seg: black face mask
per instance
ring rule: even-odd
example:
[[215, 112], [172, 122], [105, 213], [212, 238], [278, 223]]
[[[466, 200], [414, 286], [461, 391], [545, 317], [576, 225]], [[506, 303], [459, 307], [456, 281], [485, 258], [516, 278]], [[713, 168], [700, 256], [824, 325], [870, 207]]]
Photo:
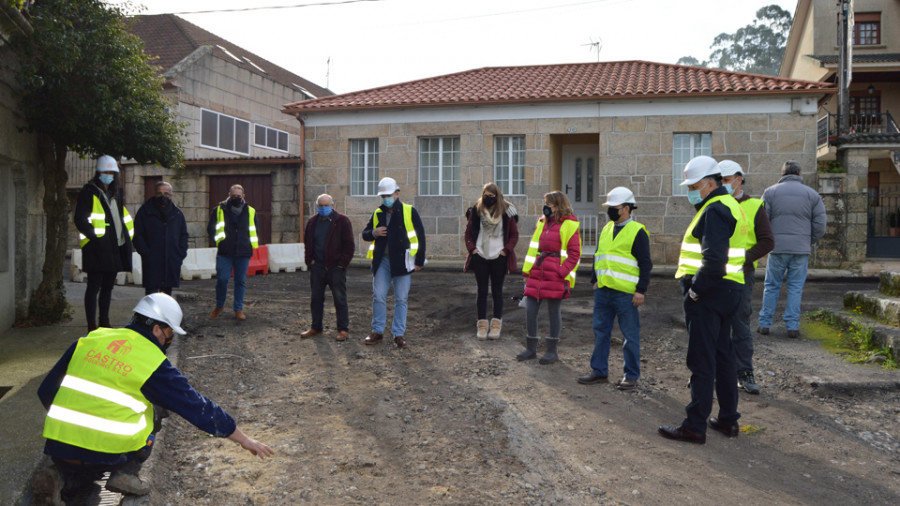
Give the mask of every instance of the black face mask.
[[239, 207], [243, 204], [243, 199], [240, 197], [231, 197], [229, 200], [230, 205], [234, 207]]
[[487, 207], [491, 207], [495, 204], [497, 200], [496, 196], [483, 196], [482, 199], [482, 203]]
[[543, 215], [547, 217], [550, 217], [552, 213], [552, 210], [550, 206], [546, 205], [544, 205], [542, 209]]
[[618, 220], [620, 216], [620, 209], [613, 207], [608, 207], [607, 211], [608, 217], [609, 215], [610, 220], [614, 221], [614, 222]]
[[168, 207], [171, 203], [171, 199], [169, 197], [165, 196], [158, 196], [154, 197], [154, 203], [157, 207], [162, 208]]

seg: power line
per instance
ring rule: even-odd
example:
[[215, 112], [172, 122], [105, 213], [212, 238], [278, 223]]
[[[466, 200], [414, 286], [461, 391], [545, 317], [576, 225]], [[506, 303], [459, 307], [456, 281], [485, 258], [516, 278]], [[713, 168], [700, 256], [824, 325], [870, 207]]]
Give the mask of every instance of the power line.
[[318, 2], [302, 4], [275, 6], [261, 6], [227, 9], [215, 9], [195, 11], [184, 11], [174, 12], [171, 14], [198, 14], [213, 13], [240, 12], [264, 10], [289, 9], [317, 6], [326, 6], [367, 2], [379, 2], [384, 0], [343, 0], [332, 2]]

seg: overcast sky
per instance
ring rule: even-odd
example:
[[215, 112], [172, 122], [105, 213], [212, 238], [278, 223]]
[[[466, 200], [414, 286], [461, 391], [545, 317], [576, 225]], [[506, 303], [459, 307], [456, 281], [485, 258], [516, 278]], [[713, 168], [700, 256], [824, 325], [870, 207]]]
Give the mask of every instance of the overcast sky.
[[[642, 60], [674, 64], [680, 57], [690, 55], [702, 61], [710, 54], [709, 46], [718, 33], [730, 33], [752, 22], [758, 8], [775, 3], [793, 14], [797, 0], [252, 0], [134, 0], [144, 5], [143, 14], [175, 13], [193, 23], [338, 94], [482, 67], [583, 62], [597, 61], [596, 47], [590, 43], [601, 42], [599, 57], [602, 61]], [[305, 7], [247, 10], [265, 6], [299, 6]]]

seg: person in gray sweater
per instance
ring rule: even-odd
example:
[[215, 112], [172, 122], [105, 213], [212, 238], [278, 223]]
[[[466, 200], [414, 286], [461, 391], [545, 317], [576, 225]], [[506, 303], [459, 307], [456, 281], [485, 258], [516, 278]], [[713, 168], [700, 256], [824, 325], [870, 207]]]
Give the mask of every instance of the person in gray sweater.
[[762, 307], [759, 314], [758, 331], [762, 335], [769, 334], [782, 284], [787, 284], [787, 298], [783, 317], [789, 338], [798, 338], [802, 291], [807, 276], [808, 260], [812, 245], [824, 236], [826, 224], [826, 214], [823, 200], [817, 192], [803, 183], [800, 164], [795, 161], [786, 161], [782, 169], [782, 178], [763, 192], [762, 197], [775, 239], [775, 246], [769, 255], [766, 270]]

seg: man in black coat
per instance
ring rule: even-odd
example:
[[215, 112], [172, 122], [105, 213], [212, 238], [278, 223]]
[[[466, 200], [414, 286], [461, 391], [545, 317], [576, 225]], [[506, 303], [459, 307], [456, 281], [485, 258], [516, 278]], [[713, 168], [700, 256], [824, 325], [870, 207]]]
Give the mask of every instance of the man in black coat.
[[334, 200], [329, 194], [322, 194], [317, 199], [317, 213], [308, 220], [304, 234], [305, 260], [310, 272], [311, 302], [312, 323], [311, 328], [301, 334], [301, 338], [308, 338], [322, 333], [325, 295], [325, 287], [330, 285], [333, 296], [337, 320], [337, 341], [345, 341], [349, 334], [349, 311], [347, 302], [346, 279], [346, 269], [353, 257], [355, 249], [355, 244], [351, 222], [346, 216], [334, 210]]
[[97, 329], [98, 293], [99, 297], [99, 327], [110, 327], [109, 314], [111, 295], [118, 272], [132, 271], [132, 246], [133, 222], [124, 204], [119, 175], [118, 162], [112, 156], [104, 155], [98, 158], [96, 173], [93, 179], [84, 185], [79, 194], [74, 215], [74, 223], [79, 232], [80, 245], [82, 252], [82, 271], [88, 274], [84, 301], [87, 324], [89, 332]]
[[173, 203], [173, 189], [171, 184], [161, 180], [155, 187], [155, 196], [147, 200], [138, 211], [135, 217], [135, 236], [133, 240], [135, 250], [141, 255], [142, 271], [142, 282], [146, 294], [161, 292], [171, 295], [172, 289], [180, 286], [180, 273], [182, 263], [187, 254], [189, 236], [183, 212]]

